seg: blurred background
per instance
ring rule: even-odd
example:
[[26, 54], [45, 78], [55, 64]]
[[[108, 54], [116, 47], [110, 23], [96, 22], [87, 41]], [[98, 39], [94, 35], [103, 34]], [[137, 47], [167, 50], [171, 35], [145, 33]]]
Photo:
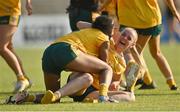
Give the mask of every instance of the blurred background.
[[[160, 7], [162, 16], [163, 30], [161, 38], [161, 42], [163, 43], [167, 43], [171, 44], [176, 43], [180, 43], [180, 23], [178, 23], [177, 19], [175, 19], [169, 9], [165, 3], [165, 1], [163, 0], [158, 0]], [[180, 12], [180, 0], [174, 0], [175, 5], [178, 11]]]
[[41, 47], [46, 45], [52, 41], [56, 38], [69, 32], [70, 32], [69, 22], [68, 19], [68, 14], [66, 14], [66, 8], [67, 8], [69, 4], [69, 0], [32, 0], [33, 12], [34, 13], [30, 16], [27, 16], [27, 14], [25, 8], [25, 1], [27, 0], [21, 0], [22, 2], [22, 15], [18, 29], [18, 30], [15, 35], [14, 42], [15, 46], [18, 47]]
[[[70, 32], [69, 20], [68, 19], [68, 14], [66, 14], [66, 8], [67, 8], [69, 4], [69, 0], [32, 0], [33, 11], [33, 15], [29, 16], [26, 15], [25, 4], [25, 0], [22, 0], [22, 15], [20, 23], [19, 28], [15, 36], [14, 41], [16, 47], [41, 47], [47, 45], [48, 43], [52, 41], [56, 38]], [[168, 7], [164, 4], [164, 0], [158, 0], [160, 5], [163, 17], [163, 30], [161, 40], [162, 43], [166, 43], [170, 44], [175, 43], [179, 43], [180, 41], [180, 24], [174, 19], [172, 15], [167, 8]], [[176, 7], [178, 7], [179, 12], [180, 10], [180, 0], [174, 0], [176, 3]]]

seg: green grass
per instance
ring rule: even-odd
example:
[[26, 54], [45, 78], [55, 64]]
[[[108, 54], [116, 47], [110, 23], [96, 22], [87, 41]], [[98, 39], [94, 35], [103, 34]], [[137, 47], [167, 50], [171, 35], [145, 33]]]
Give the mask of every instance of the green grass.
[[[102, 103], [97, 104], [87, 103], [75, 103], [71, 101], [73, 100], [67, 97], [66, 97], [62, 99], [62, 103], [56, 104], [40, 105], [42, 104], [34, 104], [12, 105], [7, 105], [3, 104], [4, 100], [12, 93], [10, 93], [13, 89], [13, 84], [11, 84], [17, 80], [15, 80], [15, 76], [13, 73], [6, 64], [2, 58], [0, 58], [0, 111], [24, 111], [22, 110], [31, 111], [57, 111], [61, 110], [66, 111], [96, 111], [109, 111], [107, 110], [116, 111], [131, 111], [135, 110], [142, 111], [176, 111], [180, 110], [180, 91], [170, 91], [167, 84], [166, 85], [165, 79], [159, 70], [157, 66], [147, 50], [146, 48], [145, 53], [145, 58], [148, 64], [149, 69], [155, 82], [157, 83], [158, 87], [157, 89], [153, 90], [136, 90], [135, 93], [136, 97], [136, 101], [131, 103], [106, 104], [100, 104]], [[31, 93], [43, 92], [46, 90], [45, 89], [43, 81], [43, 77], [41, 69], [41, 58], [43, 51], [43, 49], [20, 49], [20, 48], [16, 50], [18, 54], [22, 60], [23, 64], [28, 76], [32, 79], [34, 85], [33, 86], [30, 91]], [[161, 46], [162, 50], [168, 61], [171, 66], [175, 78], [178, 85], [180, 85], [180, 55], [179, 48], [180, 50], [180, 45], [176, 44], [168, 45], [165, 44]], [[64, 83], [67, 77], [67, 73], [63, 73], [62, 77], [64, 81], [63, 83]]]

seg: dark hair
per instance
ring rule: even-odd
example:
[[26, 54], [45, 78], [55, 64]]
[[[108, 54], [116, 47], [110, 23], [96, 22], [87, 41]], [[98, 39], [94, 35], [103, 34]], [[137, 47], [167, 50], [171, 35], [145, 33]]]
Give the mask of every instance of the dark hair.
[[101, 15], [109, 16], [109, 13], [107, 11], [103, 11], [102, 10]]
[[107, 16], [103, 15], [100, 16], [96, 18], [96, 19], [92, 24], [92, 28], [96, 28], [103, 32], [105, 34], [109, 36], [111, 36], [113, 25], [113, 20]]

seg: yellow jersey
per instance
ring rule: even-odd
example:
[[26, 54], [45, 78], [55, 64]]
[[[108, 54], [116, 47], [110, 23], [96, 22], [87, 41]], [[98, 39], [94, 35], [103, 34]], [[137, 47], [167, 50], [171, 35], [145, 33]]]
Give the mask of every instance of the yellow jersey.
[[69, 43], [70, 44], [78, 50], [82, 50], [81, 51], [93, 56], [98, 57], [99, 55], [99, 49], [102, 43], [106, 42], [104, 41], [109, 41], [109, 37], [99, 30], [98, 29], [90, 28], [86, 28], [88, 29], [83, 29], [79, 31], [73, 32], [64, 36], [58, 38], [54, 43], [63, 42]]
[[[114, 47], [114, 41], [112, 40], [110, 40], [110, 48], [108, 54], [109, 52], [108, 63], [112, 68], [113, 70], [113, 76], [116, 75], [120, 75], [124, 73], [126, 66], [125, 60], [122, 54], [117, 54]], [[99, 89], [99, 76], [97, 74], [93, 74], [93, 80], [94, 80], [92, 85], [97, 89]]]
[[6, 16], [13, 15], [11, 16], [21, 15], [21, 1], [19, 0], [0, 0], [0, 16]]
[[161, 24], [161, 18], [162, 20], [161, 14], [157, 0], [118, 0], [118, 11], [119, 23], [122, 25], [128, 26], [130, 27], [143, 29], [148, 28]]

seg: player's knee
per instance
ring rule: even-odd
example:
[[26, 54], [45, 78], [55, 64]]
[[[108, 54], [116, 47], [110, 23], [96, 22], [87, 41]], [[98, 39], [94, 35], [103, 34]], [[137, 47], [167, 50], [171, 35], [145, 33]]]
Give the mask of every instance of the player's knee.
[[159, 59], [157, 58], [161, 57], [162, 54], [160, 50], [159, 51], [155, 51], [151, 52], [151, 54], [154, 59]]
[[13, 50], [13, 44], [10, 42], [7, 47], [9, 50]]
[[111, 75], [112, 78], [113, 71], [112, 68], [108, 65], [102, 69], [101, 68], [101, 72], [100, 70], [98, 74], [100, 75], [101, 74], [108, 73], [109, 77]]
[[113, 71], [111, 67], [107, 64], [106, 64], [101, 68], [99, 69], [98, 73], [99, 75], [106, 72], [111, 73], [113, 73]]
[[112, 70], [111, 66], [107, 66], [105, 70], [106, 71], [107, 71], [111, 74], [113, 74], [113, 70]]
[[0, 55], [4, 55], [2, 54], [6, 53], [7, 49], [7, 47], [3, 46], [0, 45]]
[[86, 82], [87, 86], [91, 85], [93, 82], [93, 78], [91, 74], [87, 73], [88, 74], [84, 75], [83, 80]]

